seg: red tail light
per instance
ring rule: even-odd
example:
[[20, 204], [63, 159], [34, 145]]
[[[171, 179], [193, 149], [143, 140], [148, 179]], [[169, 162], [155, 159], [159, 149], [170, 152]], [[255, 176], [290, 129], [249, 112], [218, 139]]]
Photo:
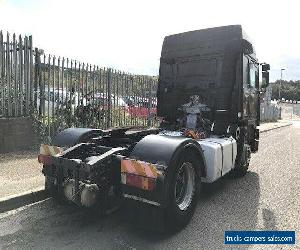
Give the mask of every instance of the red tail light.
[[51, 156], [47, 155], [40, 154], [39, 156], [38, 154], [38, 162], [43, 164], [44, 165], [51, 165], [52, 163]]
[[141, 176], [133, 174], [127, 174], [123, 177], [127, 178], [123, 181], [123, 185], [124, 184], [135, 187], [145, 190], [147, 190], [152, 191], [155, 187], [155, 183], [156, 183], [155, 179]]

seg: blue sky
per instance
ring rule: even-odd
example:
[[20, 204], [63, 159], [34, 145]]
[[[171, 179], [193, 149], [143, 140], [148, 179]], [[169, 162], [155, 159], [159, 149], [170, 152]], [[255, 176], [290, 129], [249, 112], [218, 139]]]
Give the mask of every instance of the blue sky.
[[32, 34], [35, 46], [42, 48], [48, 53], [64, 56], [99, 65], [112, 67], [129, 72], [154, 75], [158, 73], [160, 52], [163, 39], [165, 35], [209, 27], [234, 24], [241, 24], [255, 45], [258, 57], [261, 62], [267, 62], [271, 64], [271, 81], [280, 78], [280, 69], [285, 67], [284, 80], [300, 79], [300, 38], [298, 17], [300, 6], [300, 1], [295, 0], [277, 1], [240, 1], [232, 0], [222, 1], [210, 0], [200, 1], [154, 0], [150, 1], [134, 0], [121, 1], [115, 0], [83, 0], [0, 0], [0, 21], [2, 30], [22, 34]]

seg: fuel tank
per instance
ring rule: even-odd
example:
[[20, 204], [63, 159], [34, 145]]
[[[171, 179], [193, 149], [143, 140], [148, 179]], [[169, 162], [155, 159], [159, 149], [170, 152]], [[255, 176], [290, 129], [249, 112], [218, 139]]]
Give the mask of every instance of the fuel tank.
[[204, 139], [197, 141], [201, 147], [203, 151], [206, 163], [206, 176], [201, 181], [209, 183], [214, 182], [214, 181], [228, 173], [228, 172], [234, 168], [235, 161], [237, 153], [237, 144], [235, 139], [231, 137], [226, 138], [211, 137]]

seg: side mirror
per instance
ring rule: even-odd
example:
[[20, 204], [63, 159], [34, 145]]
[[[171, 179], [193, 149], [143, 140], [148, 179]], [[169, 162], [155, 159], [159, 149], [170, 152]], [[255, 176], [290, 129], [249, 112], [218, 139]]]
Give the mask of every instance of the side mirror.
[[262, 74], [262, 88], [266, 88], [269, 84], [269, 72], [267, 71], [263, 71]]
[[270, 70], [270, 64], [262, 64], [262, 71], [266, 71]]

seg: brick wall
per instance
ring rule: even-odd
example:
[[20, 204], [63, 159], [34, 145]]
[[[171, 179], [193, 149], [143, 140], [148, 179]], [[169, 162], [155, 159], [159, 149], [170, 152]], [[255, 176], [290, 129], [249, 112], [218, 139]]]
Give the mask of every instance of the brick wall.
[[0, 153], [2, 153], [20, 150], [27, 149], [33, 146], [38, 144], [37, 136], [35, 134], [32, 125], [32, 120], [28, 117], [19, 117], [17, 118], [0, 118]]

